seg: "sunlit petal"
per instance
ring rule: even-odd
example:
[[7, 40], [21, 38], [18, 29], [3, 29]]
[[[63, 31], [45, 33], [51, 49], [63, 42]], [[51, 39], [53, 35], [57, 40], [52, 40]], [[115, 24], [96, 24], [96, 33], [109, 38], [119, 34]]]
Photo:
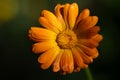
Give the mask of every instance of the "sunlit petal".
[[68, 21], [68, 12], [70, 4], [66, 3], [64, 6], [63, 11], [63, 15], [65, 22], [67, 28], [69, 28]]
[[[33, 40], [37, 42], [47, 40], [55, 40], [56, 38], [56, 36], [57, 34], [47, 29], [36, 27], [31, 27], [29, 31], [29, 37]], [[48, 34], [49, 34], [49, 35], [48, 36]]]
[[40, 53], [45, 51], [55, 46], [57, 46], [57, 43], [55, 41], [49, 40], [48, 41], [44, 41], [39, 43], [35, 43], [33, 46], [32, 51], [35, 53]]
[[64, 31], [66, 27], [66, 25], [63, 18], [64, 17], [63, 14], [63, 10], [64, 6], [59, 4], [57, 4], [55, 8], [55, 14], [58, 19], [60, 22], [63, 28]]
[[49, 68], [55, 59], [57, 55], [58, 55], [60, 50], [59, 47], [54, 47], [50, 49], [45, 52], [39, 56], [38, 61], [40, 63], [42, 63], [41, 66], [42, 69], [46, 69]]
[[72, 30], [75, 25], [76, 19], [78, 15], [78, 5], [75, 3], [71, 4], [69, 7], [68, 16], [68, 20], [70, 28], [71, 28]]
[[74, 67], [74, 63], [72, 53], [69, 49], [65, 49], [63, 54], [61, 58], [60, 64], [61, 68], [63, 71], [64, 72], [70, 73], [73, 72]]
[[65, 50], [61, 49], [57, 57], [56, 58], [54, 63], [53, 64], [53, 72], [58, 72], [60, 69], [60, 63], [61, 57], [63, 53], [63, 51]]
[[[41, 15], [43, 16], [39, 18], [39, 21], [45, 27], [58, 33], [57, 31], [62, 31], [62, 26], [61, 23], [59, 21], [56, 16], [52, 12], [45, 10], [42, 11]], [[57, 31], [56, 30], [57, 30]]]
[[59, 31], [56, 27], [49, 23], [47, 19], [43, 17], [40, 17], [39, 20], [41, 24], [41, 25], [50, 30], [53, 31], [58, 34], [59, 32]]

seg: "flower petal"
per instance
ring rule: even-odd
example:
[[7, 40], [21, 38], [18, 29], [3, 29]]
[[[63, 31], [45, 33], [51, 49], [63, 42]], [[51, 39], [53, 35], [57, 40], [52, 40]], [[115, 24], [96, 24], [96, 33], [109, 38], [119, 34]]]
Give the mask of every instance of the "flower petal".
[[47, 29], [40, 28], [36, 27], [31, 27], [31, 29], [29, 31], [29, 37], [33, 40], [37, 42], [38, 42], [46, 40], [55, 40], [56, 38], [56, 33], [53, 32]]
[[82, 10], [78, 17], [76, 23], [76, 27], [80, 21], [86, 18], [90, 15], [90, 13], [89, 9], [85, 9], [83, 10]]
[[61, 58], [60, 64], [61, 68], [63, 71], [63, 72], [72, 73], [74, 68], [74, 63], [72, 53], [69, 49], [65, 49], [63, 54]]
[[74, 3], [69, 6], [68, 15], [68, 20], [70, 28], [73, 29], [74, 25], [75, 25], [76, 19], [78, 15], [78, 5], [75, 3]]
[[57, 43], [55, 41], [49, 40], [47, 41], [45, 41], [37, 43], [34, 44], [32, 50], [34, 53], [40, 53], [45, 51], [55, 46], [57, 46]]
[[82, 32], [94, 26], [95, 26], [98, 21], [98, 17], [96, 16], [90, 16], [86, 18], [81, 21], [78, 25], [78, 32]]
[[54, 63], [53, 64], [53, 72], [58, 72], [60, 69], [60, 63], [61, 57], [63, 53], [63, 51], [65, 50], [61, 49], [57, 57], [56, 58]]
[[92, 49], [83, 45], [78, 46], [82, 49], [85, 54], [93, 58], [99, 57], [97, 56], [99, 55], [97, 49], [95, 48]]
[[89, 29], [85, 31], [79, 33], [80, 38], [90, 38], [95, 35], [98, 34], [99, 30], [100, 32], [100, 27], [96, 26], [95, 26], [93, 27], [92, 27]]
[[103, 36], [99, 34], [98, 34], [94, 36], [93, 35], [92, 39], [97, 42], [100, 42], [103, 38]]
[[55, 8], [55, 14], [58, 19], [60, 22], [64, 30], [65, 30], [66, 26], [63, 18], [63, 7], [64, 9], [63, 5], [57, 4], [57, 6]]
[[42, 63], [41, 66], [42, 69], [46, 69], [49, 68], [55, 59], [57, 55], [58, 55], [60, 50], [58, 46], [54, 47], [53, 47], [45, 52], [39, 56], [38, 61], [40, 63]]
[[98, 46], [99, 44], [99, 43], [92, 39], [80, 39], [79, 38], [78, 43], [86, 46], [90, 48], [94, 48]]
[[57, 18], [52, 12], [45, 10], [43, 10], [41, 14], [43, 16], [39, 18], [39, 22], [45, 27], [49, 29], [58, 33], [60, 31], [62, 31], [62, 26], [58, 19]]
[[67, 28], [69, 28], [68, 21], [68, 12], [70, 4], [68, 4], [68, 3], [64, 5], [63, 11], [63, 15], [65, 22]]
[[[86, 68], [88, 65], [87, 65], [84, 63], [82, 58], [78, 50], [77, 50], [77, 48], [72, 48], [73, 59], [74, 58], [74, 64], [76, 68], [76, 70], [80, 70], [81, 68]], [[75, 64], [76, 64], [76, 65]]]
[[93, 62], [93, 61], [92, 57], [89, 56], [85, 54], [86, 53], [82, 51], [85, 51], [80, 48], [78, 46], [77, 49], [79, 52], [79, 53], [84, 61], [84, 63], [88, 64], [92, 62]]

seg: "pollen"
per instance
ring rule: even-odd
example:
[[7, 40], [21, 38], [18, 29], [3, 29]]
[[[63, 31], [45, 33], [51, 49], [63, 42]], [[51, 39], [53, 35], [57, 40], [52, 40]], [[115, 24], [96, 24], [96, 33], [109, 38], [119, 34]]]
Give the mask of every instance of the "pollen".
[[75, 33], [71, 30], [67, 30], [60, 32], [57, 36], [56, 42], [57, 42], [59, 47], [63, 49], [66, 49], [71, 48], [75, 46], [77, 42], [77, 38]]

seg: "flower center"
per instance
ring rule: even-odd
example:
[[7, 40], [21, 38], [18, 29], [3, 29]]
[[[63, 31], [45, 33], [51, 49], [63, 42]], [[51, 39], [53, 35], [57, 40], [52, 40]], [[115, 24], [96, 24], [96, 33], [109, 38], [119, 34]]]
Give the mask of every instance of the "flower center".
[[66, 31], [68, 30], [64, 31], [63, 31], [59, 33], [56, 40], [58, 44], [59, 47], [64, 49], [67, 48], [71, 48], [75, 46], [77, 41], [77, 39], [76, 34], [72, 31], [70, 30]]

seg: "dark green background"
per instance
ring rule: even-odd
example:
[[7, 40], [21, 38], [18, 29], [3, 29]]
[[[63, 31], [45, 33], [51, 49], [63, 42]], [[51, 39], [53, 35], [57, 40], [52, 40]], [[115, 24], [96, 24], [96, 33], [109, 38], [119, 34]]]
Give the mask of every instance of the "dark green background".
[[[104, 38], [99, 47], [98, 46], [99, 52], [99, 57], [95, 59], [93, 63], [89, 65], [94, 80], [117, 80], [119, 72], [119, 58], [120, 54], [119, 45], [120, 38], [119, 34], [120, 34], [119, 30], [120, 18], [120, 0], [13, 0], [4, 0], [4, 6], [8, 8], [10, 8], [10, 10], [2, 10], [2, 8], [0, 8], [0, 13], [2, 12], [5, 13], [9, 13], [8, 14], [12, 12], [11, 17], [1, 14], [0, 15], [0, 80], [6, 80], [10, 79], [14, 80], [87, 80], [83, 69], [79, 72], [70, 74], [71, 75], [62, 76], [58, 73], [52, 73], [50, 69], [46, 70], [41, 70], [37, 61], [37, 59], [38, 55], [36, 55], [31, 51], [31, 47], [34, 41], [30, 41], [28, 37], [28, 31], [31, 26], [41, 26], [38, 21], [39, 15], [40, 17], [40, 12], [45, 9], [49, 10], [53, 12], [54, 8], [57, 3], [61, 3], [61, 4], [69, 2], [69, 3], [76, 2], [78, 3], [80, 11], [85, 8], [89, 8], [91, 12], [91, 15], [96, 15], [99, 17], [99, 21], [97, 25], [101, 26], [101, 29], [100, 34], [102, 34]], [[6, 5], [5, 2], [5, 1], [6, 1]], [[16, 11], [13, 10], [15, 9]]]

